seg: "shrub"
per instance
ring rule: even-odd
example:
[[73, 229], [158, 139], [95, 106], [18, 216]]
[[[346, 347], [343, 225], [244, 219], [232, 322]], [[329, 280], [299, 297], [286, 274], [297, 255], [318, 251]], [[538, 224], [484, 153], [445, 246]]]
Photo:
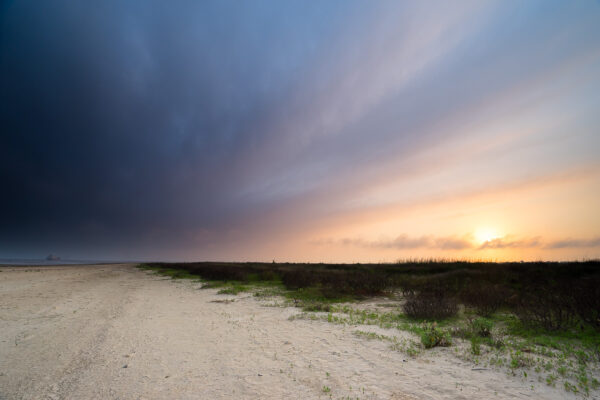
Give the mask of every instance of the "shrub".
[[315, 286], [318, 282], [314, 273], [305, 269], [296, 269], [290, 270], [282, 271], [281, 277], [282, 281], [286, 288], [295, 290], [293, 289], [305, 288], [311, 286]]
[[468, 306], [473, 307], [479, 315], [487, 317], [496, 312], [499, 308], [505, 304], [506, 300], [510, 295], [510, 293], [508, 289], [500, 285], [494, 285], [487, 283], [481, 283], [479, 284], [472, 284], [464, 290], [460, 295], [461, 300]]
[[531, 286], [522, 292], [519, 296], [515, 298], [516, 306], [515, 312], [517, 316], [523, 324], [536, 327], [541, 327], [549, 331], [563, 330], [574, 326], [576, 320], [576, 316], [574, 307], [572, 290], [568, 290], [564, 284], [562, 287], [554, 287], [547, 283], [539, 283], [535, 286]]
[[445, 291], [439, 288], [427, 289], [417, 292], [409, 292], [405, 293], [406, 301], [403, 307], [404, 313], [411, 318], [432, 319], [441, 319], [448, 318], [455, 315], [458, 311], [458, 304], [454, 298], [447, 295]]
[[433, 323], [427, 323], [423, 325], [424, 330], [421, 336], [421, 342], [425, 348], [432, 348], [438, 346], [450, 346], [451, 344], [450, 334], [447, 332], [437, 327], [437, 325], [434, 321]]
[[594, 277], [580, 280], [573, 289], [575, 311], [581, 320], [593, 326], [595, 329], [600, 330], [600, 277]]
[[259, 273], [259, 280], [266, 281], [275, 281], [279, 279], [279, 277], [275, 271], [271, 270], [264, 270]]

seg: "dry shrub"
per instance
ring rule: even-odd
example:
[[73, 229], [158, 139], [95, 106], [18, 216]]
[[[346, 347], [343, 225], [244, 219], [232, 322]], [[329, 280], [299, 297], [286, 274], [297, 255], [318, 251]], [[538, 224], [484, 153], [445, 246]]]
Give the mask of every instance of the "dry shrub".
[[580, 319], [594, 327], [595, 329], [600, 330], [600, 278], [598, 276], [580, 280], [573, 288], [574, 304], [575, 310]]
[[281, 271], [281, 278], [284, 285], [289, 289], [294, 289], [311, 287], [315, 287], [319, 288], [323, 295], [330, 298], [346, 295], [368, 296], [377, 295], [381, 295], [391, 284], [386, 275], [367, 270], [323, 269], [310, 269], [294, 269]]
[[567, 289], [566, 284], [559, 287], [544, 284], [540, 284], [534, 287], [530, 286], [519, 295], [515, 300], [515, 312], [518, 318], [526, 325], [542, 327], [547, 330], [554, 331], [567, 329], [574, 326], [577, 321], [574, 305], [572, 291]]
[[404, 293], [406, 301], [403, 307], [404, 313], [411, 318], [426, 319], [441, 319], [448, 318], [455, 315], [458, 311], [458, 304], [455, 298], [448, 295], [447, 291], [440, 287], [430, 287], [417, 291], [409, 290]]
[[286, 288], [291, 289], [296, 289], [309, 287], [314, 286], [319, 282], [316, 276], [313, 272], [306, 269], [294, 269], [290, 270], [282, 271], [281, 276], [282, 282]]
[[246, 281], [249, 274], [254, 272], [252, 269], [233, 264], [202, 264], [198, 265], [188, 265], [185, 269], [192, 274], [198, 275], [206, 279], [213, 280], [223, 280], [228, 281], [232, 280], [237, 281]]
[[510, 291], [506, 288], [500, 285], [494, 285], [487, 283], [482, 283], [478, 284], [473, 284], [462, 291], [460, 297], [465, 305], [474, 308], [479, 315], [486, 317], [490, 316], [505, 304], [510, 295]]

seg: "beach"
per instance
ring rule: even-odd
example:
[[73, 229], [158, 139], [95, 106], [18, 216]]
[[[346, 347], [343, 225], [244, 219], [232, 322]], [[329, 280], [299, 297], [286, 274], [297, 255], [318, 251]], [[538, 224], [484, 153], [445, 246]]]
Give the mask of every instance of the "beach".
[[[436, 348], [413, 357], [390, 348], [390, 343], [356, 334], [358, 327], [296, 317], [302, 310], [283, 306], [275, 299], [260, 299], [250, 293], [242, 293], [236, 296], [217, 294], [217, 289], [200, 289], [203, 283], [192, 280], [176, 280], [137, 269], [133, 263], [82, 266], [0, 267], [0, 399], [390, 399], [575, 399], [575, 395], [522, 376], [512, 376], [501, 370], [482, 368], [453, 355], [451, 348]], [[359, 327], [377, 333], [378, 327]]]

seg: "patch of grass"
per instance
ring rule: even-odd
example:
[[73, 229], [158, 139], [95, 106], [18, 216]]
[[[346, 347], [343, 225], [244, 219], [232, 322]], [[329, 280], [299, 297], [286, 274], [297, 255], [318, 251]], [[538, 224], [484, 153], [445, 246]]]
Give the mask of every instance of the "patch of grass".
[[250, 290], [249, 286], [237, 283], [230, 283], [225, 287], [217, 292], [217, 294], [227, 294], [236, 295], [242, 292], [246, 292]]
[[511, 357], [509, 365], [511, 369], [514, 369], [526, 367], [530, 367], [534, 364], [534, 360], [529, 356], [528, 356], [518, 349], [517, 351], [511, 353]]
[[265, 286], [264, 285], [260, 286], [253, 286], [254, 293], [254, 297], [261, 298], [267, 298], [272, 297], [281, 296], [285, 295], [285, 289], [280, 284], [276, 283], [272, 283], [271, 285]]
[[355, 300], [355, 297], [340, 294], [336, 295], [330, 293], [327, 295], [324, 294], [322, 288], [318, 287], [307, 287], [305, 288], [300, 288], [292, 290], [288, 290], [285, 294], [286, 297], [294, 302], [294, 304], [302, 306], [310, 304], [317, 304], [315, 303], [328, 304], [346, 302]]
[[321, 312], [330, 312], [332, 309], [332, 305], [329, 303], [323, 303], [317, 302], [315, 303], [309, 303], [302, 306], [302, 310], [304, 311]]
[[148, 271], [152, 271], [159, 275], [172, 277], [170, 278], [175, 279], [193, 279], [198, 280], [199, 276], [191, 274], [188, 271], [172, 268], [156, 267], [148, 265], [143, 264], [137, 267]]
[[368, 340], [377, 340], [386, 341], [391, 343], [390, 348], [408, 355], [414, 357], [421, 353], [421, 349], [420, 345], [416, 341], [407, 339], [400, 339], [395, 336], [391, 336], [383, 335], [372, 332], [368, 332], [357, 330], [353, 332], [356, 336], [365, 338]]
[[471, 351], [473, 355], [481, 355], [481, 347], [480, 340], [477, 340], [479, 339], [474, 337], [470, 339], [471, 343]]

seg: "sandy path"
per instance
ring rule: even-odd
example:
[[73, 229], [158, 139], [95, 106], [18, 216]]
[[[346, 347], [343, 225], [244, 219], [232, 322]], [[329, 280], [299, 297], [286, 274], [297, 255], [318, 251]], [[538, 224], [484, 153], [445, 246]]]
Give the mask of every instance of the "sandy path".
[[174, 281], [140, 271], [129, 265], [0, 268], [0, 399], [212, 399], [225, 398], [248, 399], [356, 399], [559, 399], [569, 396], [564, 391], [537, 386], [532, 392], [530, 382], [493, 371], [473, 371], [470, 366], [448, 355], [409, 358], [401, 353], [390, 350], [386, 342], [366, 340], [353, 335], [354, 327], [345, 327], [317, 321], [287, 319], [298, 310], [291, 308], [266, 307], [249, 295], [238, 296], [234, 303], [213, 303], [229, 296], [216, 295], [214, 290], [198, 290], [199, 284], [188, 281]]

